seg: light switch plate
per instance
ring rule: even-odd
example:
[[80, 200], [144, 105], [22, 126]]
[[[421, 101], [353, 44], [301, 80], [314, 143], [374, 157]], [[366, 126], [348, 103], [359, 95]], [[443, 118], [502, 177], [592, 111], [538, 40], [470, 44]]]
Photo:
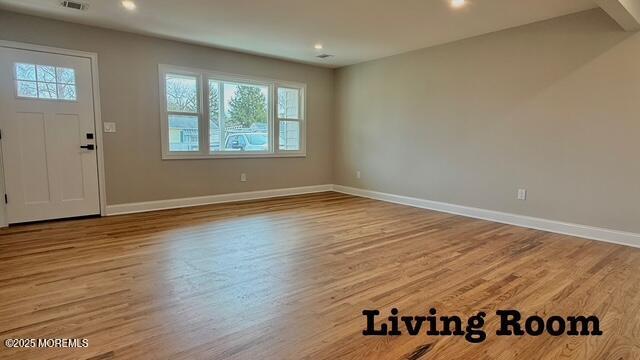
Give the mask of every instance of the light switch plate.
[[104, 122], [103, 125], [105, 134], [106, 133], [115, 133], [116, 131], [116, 123], [112, 122]]

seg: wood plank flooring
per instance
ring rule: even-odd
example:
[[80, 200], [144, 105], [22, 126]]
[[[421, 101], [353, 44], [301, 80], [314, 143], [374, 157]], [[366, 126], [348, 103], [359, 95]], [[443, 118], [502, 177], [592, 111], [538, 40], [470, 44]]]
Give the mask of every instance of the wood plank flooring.
[[[65, 221], [19, 226], [0, 231], [0, 338], [87, 338], [90, 346], [82, 349], [0, 349], [0, 358], [23, 359], [525, 359], [640, 359], [640, 250], [365, 199], [330, 192], [254, 202], [234, 203], [105, 218]], [[385, 318], [394, 306], [404, 315], [425, 315], [432, 306], [441, 314], [458, 315], [465, 319], [481, 310], [487, 312], [486, 342], [471, 345], [462, 337], [403, 336], [389, 337], [364, 337], [363, 309], [379, 309]], [[497, 337], [496, 309], [519, 309], [523, 315], [599, 315], [604, 336], [596, 337], [545, 336]]]

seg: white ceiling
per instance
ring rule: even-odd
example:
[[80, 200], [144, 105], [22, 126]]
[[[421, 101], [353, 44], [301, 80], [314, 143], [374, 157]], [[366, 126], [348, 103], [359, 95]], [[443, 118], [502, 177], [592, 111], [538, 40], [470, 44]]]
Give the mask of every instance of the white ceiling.
[[[0, 8], [80, 23], [146, 34], [298, 61], [336, 67], [366, 61], [555, 17], [597, 7], [593, 0], [468, 0], [468, 5], [460, 9], [451, 9], [448, 0], [134, 0], [138, 8], [133, 12], [125, 10], [120, 4], [120, 0], [80, 0], [90, 5], [85, 12], [62, 8], [59, 0], [0, 0]], [[314, 57], [321, 52], [333, 54], [333, 58], [321, 60]], [[324, 51], [314, 50], [314, 43], [323, 43]]]

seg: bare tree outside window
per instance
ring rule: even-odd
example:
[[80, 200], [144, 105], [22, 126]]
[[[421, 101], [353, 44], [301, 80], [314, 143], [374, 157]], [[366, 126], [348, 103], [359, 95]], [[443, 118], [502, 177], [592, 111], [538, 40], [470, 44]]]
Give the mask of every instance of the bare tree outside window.
[[197, 78], [194, 77], [169, 74], [168, 73], [166, 81], [167, 110], [173, 112], [196, 113], [198, 112], [198, 101]]

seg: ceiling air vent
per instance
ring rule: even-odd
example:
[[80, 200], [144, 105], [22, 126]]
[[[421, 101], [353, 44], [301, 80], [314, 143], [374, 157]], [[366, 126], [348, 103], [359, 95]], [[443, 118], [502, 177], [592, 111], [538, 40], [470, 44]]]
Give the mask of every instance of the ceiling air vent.
[[316, 57], [322, 59], [326, 59], [334, 56], [335, 55], [325, 54], [319, 54], [321, 55], [317, 55]]
[[61, 4], [61, 6], [72, 9], [77, 10], [85, 10], [88, 8], [88, 4], [84, 3], [77, 2], [73, 1], [63, 1]]

